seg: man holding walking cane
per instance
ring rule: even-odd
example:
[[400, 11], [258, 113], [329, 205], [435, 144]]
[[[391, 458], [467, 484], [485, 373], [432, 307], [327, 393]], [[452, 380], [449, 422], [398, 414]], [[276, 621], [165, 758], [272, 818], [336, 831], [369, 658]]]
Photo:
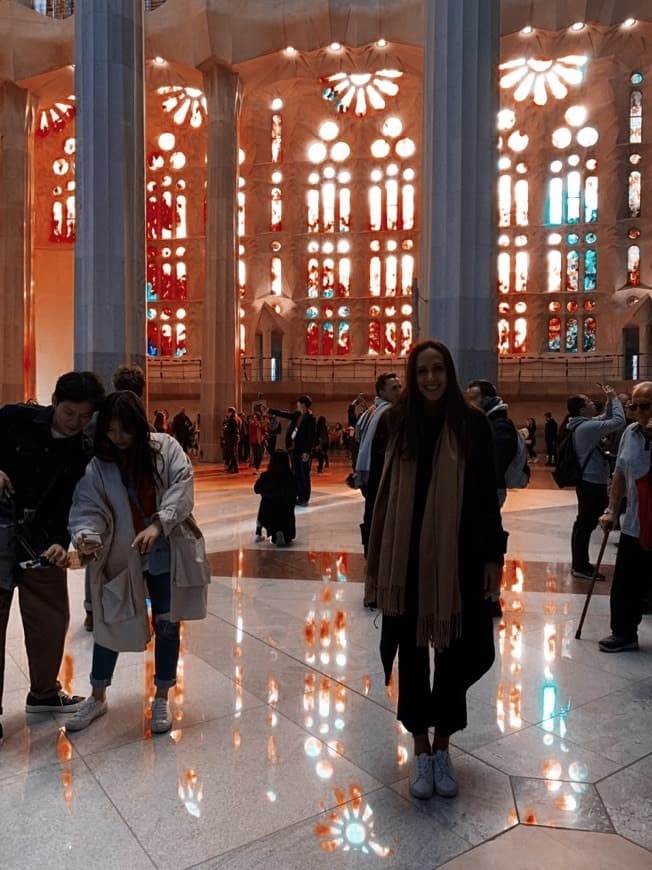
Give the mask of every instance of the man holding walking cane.
[[634, 422], [625, 429], [621, 440], [609, 497], [609, 505], [598, 521], [605, 532], [613, 528], [622, 499], [626, 494], [628, 507], [621, 523], [622, 529], [611, 590], [610, 611], [612, 634], [599, 641], [600, 651], [612, 653], [639, 649], [637, 632], [642, 616], [645, 597], [652, 573], [652, 474], [650, 459], [650, 446], [652, 442], [652, 382], [642, 382], [634, 389], [628, 409]]

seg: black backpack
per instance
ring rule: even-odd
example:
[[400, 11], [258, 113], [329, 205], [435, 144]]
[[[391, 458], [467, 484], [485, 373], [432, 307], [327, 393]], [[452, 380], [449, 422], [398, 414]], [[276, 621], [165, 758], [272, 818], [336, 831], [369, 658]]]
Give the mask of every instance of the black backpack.
[[595, 448], [590, 451], [583, 464], [580, 464], [574, 442], [573, 431], [568, 431], [561, 440], [558, 448], [556, 466], [552, 473], [553, 478], [559, 488], [576, 486], [581, 482], [585, 468]]

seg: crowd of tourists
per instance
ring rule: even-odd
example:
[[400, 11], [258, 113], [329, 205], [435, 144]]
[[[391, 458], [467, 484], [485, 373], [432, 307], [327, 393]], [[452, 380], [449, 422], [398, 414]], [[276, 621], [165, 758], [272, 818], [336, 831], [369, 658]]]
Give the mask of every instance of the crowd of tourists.
[[[176, 679], [181, 621], [204, 618], [210, 575], [203, 535], [193, 516], [193, 468], [188, 456], [198, 432], [183, 408], [169, 423], [167, 411], [157, 410], [151, 424], [143, 404], [144, 374], [137, 366], [121, 366], [115, 373], [110, 394], [93, 372], [68, 372], [57, 380], [49, 407], [29, 402], [0, 408], [0, 701], [2, 696], [6, 634], [12, 600], [17, 590], [30, 674], [27, 713], [63, 712], [67, 731], [82, 730], [108, 711], [107, 694], [120, 653], [144, 650], [153, 632], [155, 640], [154, 692], [149, 714], [152, 733], [166, 733], [172, 726], [168, 694]], [[450, 737], [467, 725], [466, 691], [490, 669], [495, 655], [492, 617], [500, 614], [499, 592], [508, 536], [502, 527], [501, 510], [510, 489], [528, 486], [531, 465], [536, 462], [537, 425], [533, 417], [517, 428], [493, 382], [477, 378], [461, 388], [450, 351], [441, 341], [424, 340], [411, 349], [404, 378], [391, 371], [378, 376], [372, 403], [359, 394], [347, 408], [346, 434], [352, 466], [348, 481], [365, 498], [360, 534], [367, 563], [363, 605], [382, 614], [380, 653], [387, 683], [398, 658], [398, 719], [415, 740], [408, 787], [416, 798], [453, 797], [459, 788], [449, 750]], [[599, 641], [600, 651], [612, 653], [639, 649], [637, 635], [652, 574], [652, 383], [637, 384], [630, 398], [605, 385], [596, 401], [583, 394], [570, 396], [560, 426], [549, 410], [543, 429], [547, 461], [559, 485], [575, 485], [578, 507], [570, 542], [572, 575], [579, 580], [600, 580], [602, 576], [588, 557], [593, 529], [622, 529], [611, 591], [611, 634]], [[270, 408], [261, 399], [246, 416], [228, 407], [221, 433], [225, 470], [234, 474], [249, 461], [256, 474], [254, 490], [260, 497], [254, 540], [286, 548], [297, 536], [296, 510], [311, 505], [313, 462], [318, 473], [327, 468], [337, 429], [313, 413], [311, 396], [302, 394], [292, 409]], [[69, 617], [66, 570], [72, 545], [86, 574], [85, 625], [93, 634], [89, 697], [67, 694], [58, 681]]]

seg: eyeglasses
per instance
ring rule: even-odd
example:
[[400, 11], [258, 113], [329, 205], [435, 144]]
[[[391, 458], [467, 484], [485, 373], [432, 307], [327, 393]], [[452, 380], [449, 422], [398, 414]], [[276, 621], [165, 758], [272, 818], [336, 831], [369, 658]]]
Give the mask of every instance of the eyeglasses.
[[652, 403], [648, 402], [641, 402], [637, 403], [628, 403], [628, 410], [633, 411], [641, 410], [642, 411], [648, 411], [652, 407]]

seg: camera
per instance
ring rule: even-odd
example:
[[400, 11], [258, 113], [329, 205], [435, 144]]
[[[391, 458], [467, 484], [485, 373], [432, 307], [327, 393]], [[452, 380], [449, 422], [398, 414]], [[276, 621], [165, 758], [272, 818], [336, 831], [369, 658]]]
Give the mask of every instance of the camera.
[[19, 563], [19, 567], [24, 570], [28, 569], [47, 568], [52, 567], [52, 563], [47, 559], [43, 556], [41, 556], [36, 558], [25, 561]]

